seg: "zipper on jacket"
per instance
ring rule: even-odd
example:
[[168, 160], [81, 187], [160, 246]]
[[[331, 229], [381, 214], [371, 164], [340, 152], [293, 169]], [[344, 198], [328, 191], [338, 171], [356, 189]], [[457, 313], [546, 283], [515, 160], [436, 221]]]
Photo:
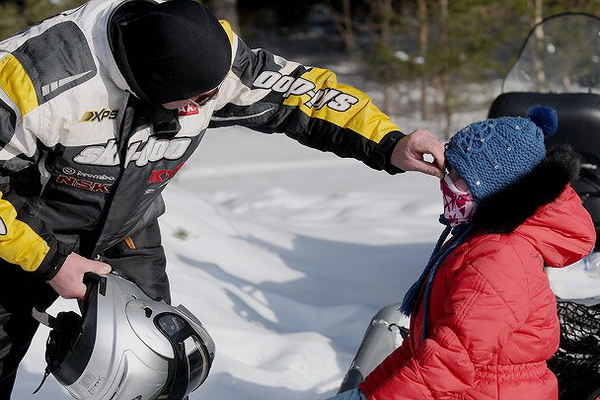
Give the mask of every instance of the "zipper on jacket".
[[134, 122], [136, 111], [136, 99], [133, 95], [129, 94], [126, 102], [122, 119], [120, 123], [117, 148], [118, 152], [120, 168], [120, 175], [119, 179], [113, 187], [115, 191], [105, 205], [101, 218], [94, 230], [96, 233], [93, 246], [92, 257], [98, 256], [104, 249], [110, 247], [110, 243], [101, 243], [106, 229], [106, 223], [110, 213], [115, 194], [118, 190], [119, 182], [126, 169], [126, 153], [128, 144], [134, 128]]
[[48, 156], [48, 152], [41, 152], [41, 156], [37, 163], [37, 168], [40, 175], [40, 179], [41, 187], [39, 195], [41, 197], [44, 192], [49, 181], [51, 177], [51, 175], [47, 168], [45, 164]]

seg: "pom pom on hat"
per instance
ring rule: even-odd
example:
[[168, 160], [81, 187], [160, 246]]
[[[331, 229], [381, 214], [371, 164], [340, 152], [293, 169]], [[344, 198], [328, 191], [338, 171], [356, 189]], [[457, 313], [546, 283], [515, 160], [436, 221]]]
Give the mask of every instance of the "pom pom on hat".
[[488, 197], [508, 187], [533, 170], [543, 159], [546, 153], [544, 139], [556, 132], [558, 125], [558, 118], [554, 109], [544, 106], [536, 106], [529, 110], [526, 117], [508, 117], [492, 118], [471, 124], [456, 133], [450, 140], [447, 146], [446, 155], [447, 162], [465, 180], [476, 200], [483, 201]]
[[545, 106], [535, 106], [528, 111], [527, 116], [534, 124], [540, 127], [545, 137], [551, 136], [557, 131], [558, 125], [558, 117], [556, 112], [553, 108]]

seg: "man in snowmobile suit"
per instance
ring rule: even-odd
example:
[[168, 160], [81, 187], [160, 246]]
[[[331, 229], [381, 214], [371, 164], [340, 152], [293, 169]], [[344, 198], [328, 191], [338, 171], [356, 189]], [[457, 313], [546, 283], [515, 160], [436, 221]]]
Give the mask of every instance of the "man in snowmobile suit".
[[[38, 326], [31, 316], [32, 307], [46, 308], [58, 297], [81, 298], [85, 295], [84, 272], [107, 273], [113, 267], [142, 287], [151, 297], [169, 299], [169, 287], [157, 218], [165, 209], [160, 193], [196, 149], [207, 127], [240, 125], [266, 133], [282, 132], [303, 144], [344, 157], [354, 157], [372, 168], [394, 174], [408, 169], [443, 177], [443, 145], [430, 133], [420, 129], [406, 136], [372, 102], [370, 98], [353, 87], [339, 85], [333, 72], [288, 61], [265, 50], [250, 50], [225, 21], [218, 22], [203, 6], [190, 0], [174, 0], [158, 3], [151, 0], [94, 0], [44, 21], [0, 43], [0, 262], [0, 399], [10, 399], [16, 371]], [[424, 162], [423, 154], [433, 154], [434, 162]]]

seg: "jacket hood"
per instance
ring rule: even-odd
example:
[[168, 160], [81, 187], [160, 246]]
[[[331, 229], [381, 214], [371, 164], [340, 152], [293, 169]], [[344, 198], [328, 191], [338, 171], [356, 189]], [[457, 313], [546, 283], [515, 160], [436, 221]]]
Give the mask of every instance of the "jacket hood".
[[511, 186], [491, 196], [481, 203], [473, 218], [473, 225], [476, 231], [482, 234], [491, 233], [507, 234], [512, 232], [524, 236], [539, 252], [548, 266], [562, 267], [578, 261], [592, 250], [595, 242], [595, 229], [589, 213], [585, 210], [578, 195], [570, 186], [570, 182], [578, 176], [580, 163], [578, 155], [568, 146], [561, 146], [549, 151], [545, 158], [533, 171]]
[[131, 66], [127, 59], [126, 52], [124, 47], [122, 33], [120, 27], [123, 22], [128, 20], [134, 16], [146, 12], [156, 6], [156, 2], [152, 0], [132, 0], [124, 1], [113, 9], [107, 22], [107, 35], [111, 54], [113, 55], [116, 65], [127, 85], [127, 89], [137, 97], [142, 99], [148, 101], [135, 78], [134, 78]]

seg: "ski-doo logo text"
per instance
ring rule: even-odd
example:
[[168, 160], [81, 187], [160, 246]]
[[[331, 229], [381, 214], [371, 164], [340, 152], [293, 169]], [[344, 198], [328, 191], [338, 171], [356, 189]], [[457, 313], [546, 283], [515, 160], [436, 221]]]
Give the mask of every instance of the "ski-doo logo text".
[[302, 95], [306, 95], [310, 96], [310, 100], [303, 105], [312, 108], [320, 109], [326, 106], [333, 110], [341, 112], [346, 111], [359, 101], [356, 97], [332, 88], [320, 89], [315, 92], [315, 84], [308, 80], [301, 78], [297, 78], [287, 75], [283, 75], [275, 71], [264, 71], [253, 83], [254, 87], [262, 89], [270, 89], [278, 93], [282, 93], [284, 98], [294, 95], [298, 96]]
[[[190, 138], [160, 139], [151, 137], [146, 141], [138, 141], [130, 144], [127, 150], [124, 166], [128, 166], [130, 162], [135, 162], [136, 166], [141, 167], [146, 165], [150, 162], [155, 162], [163, 159], [172, 160], [176, 160], [182, 157], [185, 153], [192, 141]], [[120, 164], [120, 157], [118, 151], [118, 146], [115, 139], [111, 139], [104, 145], [89, 146], [82, 150], [73, 160], [80, 164], [91, 165], [116, 166]]]
[[107, 108], [103, 108], [102, 110], [98, 111], [86, 111], [82, 117], [79, 122], [101, 122], [105, 120], [113, 120], [117, 117], [119, 110], [111, 110]]
[[59, 175], [55, 181], [60, 184], [64, 184], [76, 188], [93, 192], [110, 193], [109, 189], [112, 185], [110, 184], [98, 183], [85, 180], [81, 180], [76, 178], [72, 176]]

